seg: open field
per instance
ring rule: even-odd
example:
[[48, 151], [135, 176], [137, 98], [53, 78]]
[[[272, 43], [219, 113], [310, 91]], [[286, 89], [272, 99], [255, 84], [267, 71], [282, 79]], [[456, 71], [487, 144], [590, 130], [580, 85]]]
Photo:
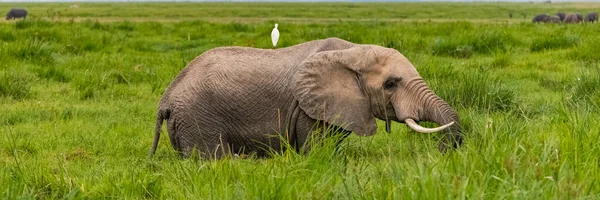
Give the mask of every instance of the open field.
[[[81, 4], [79, 9], [70, 9], [59, 16], [56, 12], [71, 4], [23, 4], [31, 9], [32, 17], [26, 21], [0, 23], [0, 199], [32, 198], [207, 199], [599, 199], [600, 195], [600, 36], [600, 24], [530, 24], [530, 17], [513, 23], [496, 23], [508, 19], [509, 9], [532, 16], [537, 13], [600, 11], [600, 4], [309, 4]], [[328, 141], [307, 155], [298, 155], [292, 152], [279, 153], [268, 159], [236, 158], [217, 161], [183, 160], [176, 156], [164, 132], [155, 158], [147, 157], [152, 141], [158, 100], [170, 82], [189, 61], [210, 48], [231, 45], [271, 48], [270, 37], [273, 22], [278, 22], [281, 35], [278, 47], [285, 47], [311, 40], [336, 37], [359, 43], [376, 44], [397, 49], [411, 61], [432, 89], [459, 112], [465, 132], [465, 145], [444, 156], [437, 151], [438, 135], [418, 134], [401, 124], [393, 123], [391, 134], [385, 133], [382, 121], [377, 135], [370, 137], [349, 136], [337, 152]], [[0, 4], [0, 10], [6, 10], [16, 4]], [[241, 8], [250, 5], [252, 9]]]
[[[270, 21], [311, 23], [325, 21], [430, 21], [464, 21], [504, 23], [529, 22], [534, 15], [542, 13], [554, 14], [558, 12], [586, 13], [600, 10], [600, 3], [580, 3], [576, 4], [560, 3], [549, 4], [511, 3], [374, 3], [122, 3], [118, 4], [102, 3], [77, 3], [78, 8], [69, 8], [74, 3], [0, 3], [0, 10], [3, 11], [13, 7], [24, 7], [29, 9], [31, 17], [38, 18], [65, 21], [81, 21], [87, 19], [102, 21], [126, 20], [131, 21], [166, 21], [173, 22], [193, 20], [200, 20], [216, 22], [227, 22], [250, 23]], [[513, 18], [509, 18], [509, 12], [513, 12]]]

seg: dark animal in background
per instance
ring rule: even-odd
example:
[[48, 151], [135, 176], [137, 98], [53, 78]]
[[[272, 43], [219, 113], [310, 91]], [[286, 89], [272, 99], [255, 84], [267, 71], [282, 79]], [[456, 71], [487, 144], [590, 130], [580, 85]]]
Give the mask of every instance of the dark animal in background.
[[564, 21], [564, 20], [566, 16], [566, 14], [561, 12], [557, 13], [556, 16], [558, 16], [560, 20], [560, 21]]
[[580, 22], [582, 22], [584, 18], [582, 14], [577, 13], [576, 16], [577, 16], [577, 20]]
[[561, 21], [559, 17], [557, 16], [551, 16], [549, 19], [550, 22], [555, 23], [561, 23]]
[[532, 23], [539, 23], [541, 22], [546, 23], [550, 22], [550, 16], [546, 14], [539, 14], [537, 15], [532, 19]]
[[512, 18], [513, 16], [512, 12], [509, 13], [509, 18]]
[[593, 23], [598, 21], [598, 12], [592, 12], [590, 13], [589, 13], [586, 15], [585, 20], [586, 22], [590, 22]]
[[578, 23], [582, 21], [576, 14], [568, 14], [565, 18], [564, 22], [567, 23]]
[[9, 20], [19, 18], [26, 18], [27, 14], [27, 11], [24, 9], [16, 9], [12, 8], [6, 15], [6, 20]]

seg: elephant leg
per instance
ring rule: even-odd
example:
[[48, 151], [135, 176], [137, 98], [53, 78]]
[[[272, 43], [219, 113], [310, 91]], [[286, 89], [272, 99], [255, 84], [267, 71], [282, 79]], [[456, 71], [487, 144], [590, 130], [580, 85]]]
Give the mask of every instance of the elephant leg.
[[334, 136], [338, 139], [335, 143], [336, 148], [339, 148], [341, 142], [351, 134], [352, 132], [341, 129], [329, 124], [325, 123], [322, 121], [317, 121], [311, 118], [303, 112], [300, 112], [296, 124], [296, 143], [299, 147], [299, 153], [306, 154], [310, 151], [313, 146], [319, 144], [320, 140]]
[[207, 159], [219, 159], [230, 152], [230, 146], [227, 138], [225, 138], [222, 130], [213, 130], [201, 127], [208, 127], [203, 125], [200, 123], [194, 122], [183, 115], [174, 115], [169, 120], [167, 126], [172, 146], [183, 158], [188, 158], [196, 154], [198, 156]]
[[172, 117], [167, 120], [167, 131], [169, 135], [170, 142], [174, 150], [180, 154], [181, 157], [182, 155], [181, 146], [179, 142], [176, 126], [177, 122], [176, 123], [176, 118]]
[[224, 137], [212, 138], [202, 137], [198, 138], [182, 137], [180, 141], [182, 148], [182, 157], [188, 158], [192, 156], [197, 153], [199, 157], [210, 160], [215, 159], [220, 159], [225, 156], [230, 155], [231, 147]]

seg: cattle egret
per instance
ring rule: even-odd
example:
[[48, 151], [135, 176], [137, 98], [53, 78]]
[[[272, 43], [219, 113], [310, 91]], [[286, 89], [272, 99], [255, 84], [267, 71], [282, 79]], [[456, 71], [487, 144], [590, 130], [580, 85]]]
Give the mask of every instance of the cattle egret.
[[278, 25], [276, 22], [274, 29], [273, 29], [271, 34], [272, 40], [273, 47], [274, 45], [275, 47], [277, 43], [279, 38], [279, 32], [277, 28], [278, 26]]

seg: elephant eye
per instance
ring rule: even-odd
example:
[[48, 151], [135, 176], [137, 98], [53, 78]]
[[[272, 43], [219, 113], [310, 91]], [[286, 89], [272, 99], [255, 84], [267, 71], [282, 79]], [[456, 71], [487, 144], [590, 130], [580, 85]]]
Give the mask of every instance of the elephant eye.
[[388, 79], [388, 80], [384, 82], [383, 87], [385, 90], [389, 90], [394, 89], [397, 85], [397, 83], [402, 79], [398, 78], [392, 78]]

